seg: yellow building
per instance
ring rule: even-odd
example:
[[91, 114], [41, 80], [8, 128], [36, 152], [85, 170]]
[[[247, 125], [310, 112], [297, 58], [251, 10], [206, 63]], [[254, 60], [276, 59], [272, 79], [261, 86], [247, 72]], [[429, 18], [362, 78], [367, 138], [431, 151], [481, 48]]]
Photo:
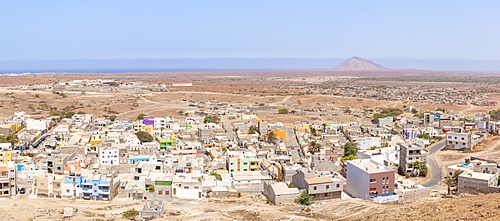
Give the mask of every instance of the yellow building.
[[0, 164], [5, 164], [7, 162], [12, 161], [12, 151], [10, 150], [4, 150], [0, 152]]
[[308, 124], [295, 124], [294, 127], [295, 131], [305, 133], [310, 133], [310, 125]]
[[104, 134], [92, 134], [90, 138], [90, 148], [94, 149], [98, 146], [97, 145], [101, 143], [101, 140], [104, 136]]
[[153, 125], [136, 124], [134, 124], [134, 131], [136, 132], [143, 131], [149, 133], [150, 135], [154, 136], [154, 130]]
[[267, 131], [267, 135], [268, 134], [272, 132], [277, 136], [275, 137], [278, 137], [284, 140], [286, 140], [286, 131], [278, 129], [273, 130], [275, 131], [268, 130], [270, 131]]

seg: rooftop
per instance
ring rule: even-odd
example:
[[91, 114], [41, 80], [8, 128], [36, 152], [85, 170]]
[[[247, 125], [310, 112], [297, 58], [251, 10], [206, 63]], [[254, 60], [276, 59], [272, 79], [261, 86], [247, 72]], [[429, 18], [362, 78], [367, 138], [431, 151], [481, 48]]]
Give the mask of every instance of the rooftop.
[[312, 184], [327, 183], [332, 182], [332, 179], [328, 177], [316, 177], [314, 178], [307, 178], [305, 179], [308, 184]]
[[497, 176], [495, 174], [481, 173], [469, 171], [467, 172], [465, 172], [459, 175], [461, 177], [465, 177], [489, 181], [493, 176]]
[[376, 163], [376, 162], [369, 159], [358, 159], [354, 160], [348, 161], [348, 164], [350, 164], [358, 168], [367, 172], [368, 173], [376, 173], [383, 172], [394, 171], [394, 170], [390, 168], [380, 164]]
[[288, 186], [284, 183], [281, 182], [279, 183], [272, 184], [272, 187], [276, 195], [289, 194], [296, 194], [300, 193], [299, 189], [297, 188], [288, 188]]

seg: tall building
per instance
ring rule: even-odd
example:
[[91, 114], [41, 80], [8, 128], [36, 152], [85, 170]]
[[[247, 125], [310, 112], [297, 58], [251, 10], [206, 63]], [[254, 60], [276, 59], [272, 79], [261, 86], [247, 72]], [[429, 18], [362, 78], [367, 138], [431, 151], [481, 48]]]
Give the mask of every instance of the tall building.
[[408, 174], [415, 172], [414, 169], [413, 165], [416, 161], [420, 162], [420, 166], [422, 167], [427, 166], [427, 158], [428, 152], [424, 150], [424, 146], [422, 145], [410, 144], [400, 144], [399, 147], [400, 147], [400, 151], [399, 166], [403, 172], [407, 173]]
[[355, 159], [347, 162], [347, 190], [352, 196], [357, 198], [368, 199], [376, 196], [385, 194], [394, 193], [395, 174], [394, 170], [381, 164], [369, 159]]
[[0, 164], [0, 197], [9, 197], [13, 196], [17, 194], [17, 183], [16, 164], [12, 161], [10, 161], [5, 164]]

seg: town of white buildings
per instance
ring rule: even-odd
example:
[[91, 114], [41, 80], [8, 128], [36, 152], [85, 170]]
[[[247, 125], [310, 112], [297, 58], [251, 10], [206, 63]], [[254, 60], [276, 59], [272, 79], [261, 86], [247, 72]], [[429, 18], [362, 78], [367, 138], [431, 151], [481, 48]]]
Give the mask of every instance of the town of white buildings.
[[[68, 198], [91, 201], [111, 201], [115, 198], [124, 198], [145, 201], [147, 205], [174, 199], [201, 200], [216, 197], [237, 197], [242, 194], [251, 193], [264, 194], [274, 205], [295, 203], [304, 191], [319, 201], [352, 197], [383, 203], [392, 202], [410, 202], [431, 197], [434, 185], [418, 185], [406, 177], [427, 175], [435, 172], [429, 167], [430, 145], [442, 139], [443, 147], [449, 149], [471, 151], [490, 134], [498, 134], [500, 122], [480, 116], [463, 124], [455, 123], [464, 120], [458, 113], [437, 111], [425, 114], [422, 120], [410, 119], [404, 114], [379, 119], [378, 124], [324, 122], [320, 124], [308, 122], [295, 122], [293, 127], [285, 127], [283, 123], [260, 119], [257, 114], [244, 111], [250, 107], [206, 102], [210, 106], [218, 106], [217, 111], [202, 109], [193, 112], [194, 116], [186, 117], [145, 116], [136, 120], [113, 119], [87, 114], [76, 114], [68, 118], [52, 116], [46, 119], [33, 119], [24, 112], [15, 112], [10, 118], [0, 119], [0, 136], [17, 135], [16, 142], [0, 144], [0, 197], [10, 197], [24, 193], [39, 198]], [[464, 171], [458, 178], [457, 192], [470, 194], [500, 192], [498, 185], [499, 166], [495, 159], [470, 159], [470, 161], [448, 167], [445, 176], [452, 176], [457, 169]], [[354, 160], [345, 154], [345, 146], [355, 143], [359, 149]], [[194, 107], [205, 101], [191, 100]], [[159, 214], [144, 213], [155, 216]]]

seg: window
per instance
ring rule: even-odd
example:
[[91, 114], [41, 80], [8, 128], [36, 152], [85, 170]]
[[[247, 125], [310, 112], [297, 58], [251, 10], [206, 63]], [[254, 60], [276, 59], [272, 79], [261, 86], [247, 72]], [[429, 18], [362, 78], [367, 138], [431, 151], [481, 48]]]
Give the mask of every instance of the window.
[[244, 162], [243, 165], [248, 165], [248, 163], [246, 162]]
[[340, 188], [340, 184], [336, 184], [336, 188]]
[[66, 189], [66, 192], [69, 193], [70, 191], [70, 189]]
[[315, 186], [314, 185], [313, 190], [317, 190], [317, 186]]
[[161, 195], [163, 194], [163, 191], [158, 191], [158, 194]]
[[412, 156], [411, 158], [410, 156], [409, 160], [413, 160]]
[[370, 183], [375, 183], [376, 181], [375, 177], [374, 179], [370, 179]]
[[463, 137], [460, 139], [465, 140], [465, 138]]
[[157, 166], [156, 165], [155, 170], [161, 170], [161, 166]]
[[326, 185], [326, 189], [329, 189], [329, 185]]
[[324, 197], [328, 197], [328, 193], [324, 193]]
[[165, 191], [165, 195], [170, 195], [169, 191]]

